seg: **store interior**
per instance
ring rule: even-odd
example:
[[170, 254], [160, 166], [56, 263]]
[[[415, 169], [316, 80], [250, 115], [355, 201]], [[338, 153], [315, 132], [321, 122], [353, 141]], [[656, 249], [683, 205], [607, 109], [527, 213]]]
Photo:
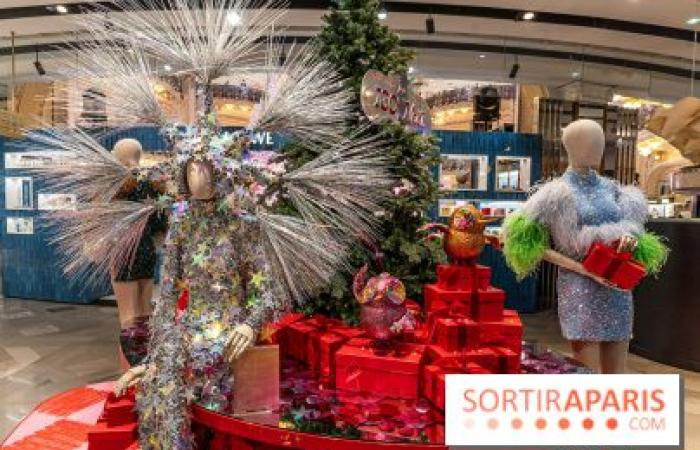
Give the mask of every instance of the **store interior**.
[[[232, 340], [253, 358], [268, 358], [250, 349], [276, 345], [276, 410], [240, 418], [204, 395], [191, 406], [193, 439], [202, 448], [282, 448], [285, 432], [300, 436], [290, 448], [319, 448], [323, 441], [304, 440], [318, 435], [371, 444], [384, 442], [417, 449], [443, 448], [445, 399], [426, 387], [432, 380], [425, 370], [442, 362], [429, 349], [444, 344], [436, 320], [467, 320], [473, 323], [518, 322], [519, 332], [478, 348], [500, 352], [496, 366], [450, 373], [593, 373], [606, 370], [602, 349], [600, 367], [589, 366], [566, 327], [562, 314], [561, 264], [539, 254], [537, 268], [521, 275], [508, 249], [509, 222], [532, 213], [531, 199], [548, 184], [571, 176], [573, 163], [565, 130], [585, 121], [601, 130], [600, 161], [588, 167], [615, 186], [616, 203], [628, 185], [645, 194], [642, 232], [653, 232], [670, 251], [658, 274], [647, 266], [643, 281], [626, 290], [633, 304], [623, 358], [624, 373], [683, 375], [685, 449], [700, 449], [700, 278], [693, 275], [700, 258], [699, 156], [700, 78], [696, 70], [700, 1], [576, 0], [361, 1], [366, 16], [332, 8], [332, 2], [292, 2], [274, 11], [257, 66], [232, 63], [215, 78], [201, 82], [202, 66], [187, 71], [189, 60], [144, 59], [151, 93], [114, 101], [129, 85], [126, 74], [107, 75], [98, 83], [88, 76], [99, 71], [76, 59], [93, 55], [99, 63], [100, 45], [90, 40], [138, 25], [125, 0], [108, 7], [91, 1], [5, 0], [0, 13], [0, 245], [0, 450], [28, 449], [35, 437], [73, 419], [92, 450], [112, 438], [117, 448], [157, 448], [169, 439], [165, 431], [153, 432], [156, 445], [143, 434], [158, 428], [139, 410], [141, 435], [137, 440], [135, 415], [127, 439], [107, 427], [110, 396], [130, 374], [138, 391], [146, 349], [166, 362], [147, 316], [162, 320], [163, 299], [206, 315], [224, 314], [197, 294], [235, 279], [260, 298], [242, 305], [244, 321], [232, 327]], [[236, 202], [255, 200], [254, 212], [277, 202], [254, 190], [263, 179], [281, 193], [312, 234], [310, 219], [327, 220], [363, 243], [360, 258], [351, 253], [341, 276], [329, 269], [340, 262], [320, 227], [317, 242], [269, 241], [319, 260], [286, 266], [282, 256], [256, 272], [260, 251], [248, 234], [235, 245], [237, 255], [253, 254], [243, 274], [219, 273], [201, 260], [205, 244], [219, 232], [217, 219], [197, 223], [202, 213], [178, 210], [184, 200], [204, 201], [192, 186], [191, 155], [172, 157], [179, 142], [192, 142], [201, 128], [232, 148], [268, 171], [235, 187]], [[347, 20], [389, 29], [398, 45], [412, 52], [394, 78], [369, 73], [384, 55], [362, 60], [378, 48], [355, 35], [359, 63], [341, 62], [359, 97], [377, 97], [372, 107], [353, 95], [346, 111], [338, 83], [318, 74], [305, 81], [319, 90], [314, 97], [305, 86], [290, 84], [280, 97], [276, 68], [291, 66], [289, 80], [318, 62], [293, 65], [317, 35], [342, 42]], [[342, 379], [348, 358], [362, 358], [347, 348], [364, 332], [377, 342], [426, 347], [415, 373], [397, 384], [400, 416], [348, 424], [346, 389], [364, 393], [381, 388], [360, 376], [363, 390]], [[328, 147], [355, 157], [376, 144], [368, 140], [356, 148], [336, 128], [365, 119], [375, 127], [387, 127], [396, 147], [376, 147], [387, 154], [401, 146], [425, 146], [405, 157], [390, 187], [380, 176], [381, 157], [334, 173], [343, 181], [315, 178], [332, 186], [321, 201], [284, 185], [276, 163], [294, 175], [304, 163], [278, 163], [283, 158], [299, 157], [294, 144], [318, 157]], [[121, 255], [88, 242], [110, 232], [108, 213], [115, 228], [125, 226], [113, 208], [90, 212], [104, 193], [89, 184], [113, 191], [109, 201], [142, 202], [166, 217], [162, 231], [153, 231], [153, 216], [141, 224], [136, 238], [120, 230], [132, 247]], [[278, 282], [295, 301], [296, 288], [322, 272], [326, 284], [307, 302], [298, 302], [262, 326], [250, 318], [267, 298], [260, 287]], [[378, 297], [401, 291], [400, 311], [420, 318], [409, 329], [376, 338], [365, 295]], [[466, 258], [448, 246], [456, 216], [467, 211], [477, 223], [478, 250]], [[434, 314], [448, 293], [469, 277], [474, 292], [467, 316]], [[306, 326], [313, 337], [343, 327], [346, 340], [319, 356], [292, 337]], [[131, 120], [127, 102], [148, 97], [168, 121]], [[147, 276], [118, 279], [141, 255], [141, 233], [150, 233]], [[219, 0], [236, 11], [220, 19], [234, 28], [248, 20], [248, 3]], [[252, 379], [269, 375], [260, 359], [246, 366], [231, 361], [230, 370]], [[171, 282], [172, 244], [195, 263], [182, 263], [185, 273]], [[172, 194], [174, 162], [183, 163], [188, 194]], [[393, 89], [415, 116], [401, 115], [381, 101]], [[111, 42], [122, 63], [142, 51], [122, 44], [128, 32]], [[95, 155], [89, 170], [64, 158], [65, 151]], [[380, 233], [364, 236], [363, 210], [371, 207]], [[217, 208], [229, 207], [244, 224], [249, 211], [225, 196]], [[500, 305], [493, 314], [481, 305], [481, 291], [494, 291]], [[382, 186], [396, 206], [376, 211]], [[347, 173], [354, 169], [370, 183], [358, 191]], [[107, 178], [130, 173], [136, 191]], [[56, 218], [70, 221], [83, 238], [56, 225]], [[267, 431], [283, 440], [266, 442], [250, 436]], [[286, 109], [274, 116], [271, 98], [297, 109]], [[143, 181], [158, 194], [138, 199]], [[157, 385], [148, 401], [170, 399]], [[565, 248], [552, 227], [552, 249]], [[212, 410], [226, 417], [223, 433]], [[343, 405], [341, 413], [315, 402]], [[367, 405], [378, 397], [365, 396], [355, 404]], [[412, 212], [402, 221], [386, 215]], [[273, 299], [260, 310], [279, 308]], [[466, 350], [470, 339], [458, 334]], [[192, 218], [193, 228], [178, 228]], [[309, 403], [297, 409], [299, 396]], [[135, 152], [135, 166], [125, 162]], [[350, 202], [356, 217], [344, 210]]]

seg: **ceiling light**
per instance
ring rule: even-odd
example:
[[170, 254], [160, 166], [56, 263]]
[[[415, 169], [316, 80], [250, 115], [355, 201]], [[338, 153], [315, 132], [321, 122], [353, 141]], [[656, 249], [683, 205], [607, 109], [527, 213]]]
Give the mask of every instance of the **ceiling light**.
[[61, 4], [57, 5], [56, 4], [55, 11], [61, 14], [65, 14], [68, 13], [68, 8], [64, 5], [59, 5]]
[[170, 72], [172, 69], [173, 68], [169, 65], [167, 64], [166, 63], [163, 67], [164, 70], [168, 72]]
[[486, 55], [485, 54], [481, 54], [480, 53], [479, 58], [482, 59], [486, 58]]
[[227, 22], [232, 26], [236, 26], [240, 24], [241, 20], [241, 16], [235, 11], [229, 11], [227, 15]]
[[579, 78], [580, 76], [580, 72], [572, 72], [571, 76], [574, 78]]
[[522, 19], [528, 21], [534, 20], [536, 16], [535, 13], [536, 12], [529, 11], [522, 14]]
[[700, 17], [696, 16], [689, 18], [686, 22], [686, 24], [691, 25], [695, 25], [700, 24]]
[[388, 12], [384, 6], [382, 6], [378, 11], [377, 16], [379, 20], [385, 20], [387, 17], [388, 16]]

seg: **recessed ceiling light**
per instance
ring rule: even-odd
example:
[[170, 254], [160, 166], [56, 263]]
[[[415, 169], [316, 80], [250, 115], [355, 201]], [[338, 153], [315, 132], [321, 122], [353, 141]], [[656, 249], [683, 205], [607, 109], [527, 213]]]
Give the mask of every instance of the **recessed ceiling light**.
[[524, 13], [523, 12], [522, 19], [527, 21], [534, 20], [536, 16], [535, 12], [529, 11]]
[[689, 18], [686, 22], [686, 24], [691, 25], [695, 25], [700, 24], [700, 17], [696, 16]]
[[229, 11], [227, 15], [227, 20], [230, 25], [235, 26], [239, 25], [241, 21], [241, 16], [235, 11]]
[[377, 16], [379, 20], [385, 20], [388, 16], [388, 11], [383, 7], [381, 7], [378, 11]]
[[167, 64], [166, 63], [163, 67], [165, 71], [170, 72], [172, 69], [173, 68], [169, 65]]
[[59, 5], [61, 4], [55, 6], [56, 12], [57, 12], [61, 14], [65, 14], [68, 12], [68, 8], [64, 5]]
[[486, 55], [485, 54], [481, 54], [480, 53], [479, 58], [482, 59], [486, 58]]
[[578, 78], [580, 77], [580, 73], [578, 72], [572, 72], [571, 76], [574, 78]]

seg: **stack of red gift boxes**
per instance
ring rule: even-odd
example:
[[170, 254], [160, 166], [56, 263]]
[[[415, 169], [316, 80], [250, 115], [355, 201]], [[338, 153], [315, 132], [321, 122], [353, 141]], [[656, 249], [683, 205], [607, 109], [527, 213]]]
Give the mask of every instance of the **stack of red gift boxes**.
[[130, 392], [120, 398], [116, 398], [113, 394], [108, 395], [102, 415], [95, 426], [88, 433], [88, 450], [129, 450], [138, 448], [137, 439], [137, 414], [135, 410], [135, 397], [132, 389]]
[[446, 374], [456, 373], [486, 374], [519, 372], [523, 327], [517, 312], [504, 309], [505, 292], [490, 285], [491, 268], [478, 265], [438, 265], [437, 270], [438, 283], [424, 286], [424, 319], [416, 330], [407, 334], [393, 347], [379, 352], [358, 328], [347, 326], [338, 321], [319, 316], [305, 319], [297, 315], [285, 318], [276, 336], [284, 354], [308, 363], [310, 368], [321, 380], [339, 390], [375, 392], [387, 397], [411, 398], [426, 397], [440, 408], [444, 408], [444, 382]]

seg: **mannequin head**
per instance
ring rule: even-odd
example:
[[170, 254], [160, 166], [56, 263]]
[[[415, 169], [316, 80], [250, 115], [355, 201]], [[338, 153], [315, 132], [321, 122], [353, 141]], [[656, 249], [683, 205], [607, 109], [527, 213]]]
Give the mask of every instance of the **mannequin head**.
[[142, 154], [142, 147], [139, 141], [129, 138], [119, 140], [114, 146], [113, 151], [115, 156], [121, 163], [127, 167], [132, 168], [138, 167], [139, 165]]
[[605, 136], [602, 128], [597, 122], [587, 119], [581, 119], [571, 123], [563, 129], [562, 141], [567, 152], [570, 166], [575, 169], [579, 169], [590, 168], [597, 169], [600, 165], [605, 145]]
[[214, 196], [213, 169], [210, 163], [202, 161], [197, 161], [191, 160], [187, 163], [186, 170], [186, 178], [188, 189], [190, 193], [190, 198], [198, 200], [211, 200]]

